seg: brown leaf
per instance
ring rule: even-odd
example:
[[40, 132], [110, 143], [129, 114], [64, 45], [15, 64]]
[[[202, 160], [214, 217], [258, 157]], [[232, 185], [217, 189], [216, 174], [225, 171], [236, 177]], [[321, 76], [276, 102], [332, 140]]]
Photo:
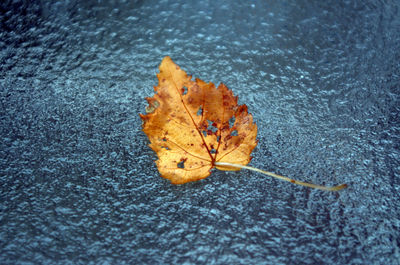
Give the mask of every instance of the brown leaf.
[[223, 170], [239, 170], [239, 168], [224, 166], [216, 166], [215, 162], [226, 162], [241, 165], [247, 165], [251, 159], [250, 154], [257, 144], [256, 136], [257, 132], [257, 127], [253, 120], [252, 115], [248, 113], [246, 105], [237, 105], [237, 98], [223, 83], [216, 88], [213, 83], [207, 83], [199, 79], [192, 80], [183, 70], [172, 61], [170, 57], [165, 57], [159, 67], [160, 72], [157, 76], [160, 83], [154, 89], [156, 93], [152, 98], [146, 98], [149, 104], [145, 115], [140, 114], [143, 121], [143, 130], [151, 141], [150, 147], [157, 153], [158, 159], [156, 163], [161, 176], [168, 179], [175, 184], [182, 184], [187, 182], [200, 180], [209, 176], [213, 167]]

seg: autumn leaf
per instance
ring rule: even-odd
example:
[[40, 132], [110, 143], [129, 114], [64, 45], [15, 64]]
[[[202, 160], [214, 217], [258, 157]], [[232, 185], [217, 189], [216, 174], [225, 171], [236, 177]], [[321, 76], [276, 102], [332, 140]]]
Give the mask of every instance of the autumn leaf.
[[[246, 105], [237, 106], [237, 98], [223, 83], [217, 88], [211, 83], [206, 83], [199, 79], [193, 80], [168, 57], [165, 57], [160, 66], [160, 72], [158, 76], [159, 83], [155, 90], [156, 94], [151, 98], [146, 98], [150, 106], [147, 110], [147, 115], [141, 115], [143, 122], [143, 130], [150, 139], [150, 146], [157, 154], [159, 158], [156, 162], [162, 177], [169, 179], [173, 184], [180, 184], [205, 178], [211, 174], [211, 169], [215, 166], [215, 162], [229, 162], [246, 166], [250, 160], [250, 154], [257, 144], [256, 138], [257, 132], [257, 127], [253, 122], [253, 118], [247, 111]], [[239, 170], [236, 168], [222, 167], [218, 169], [227, 170]]]
[[301, 185], [330, 190], [334, 189], [298, 181], [269, 172], [246, 166], [251, 160], [251, 153], [257, 144], [257, 127], [246, 105], [238, 105], [238, 100], [228, 88], [222, 83], [217, 87], [212, 83], [207, 83], [199, 79], [192, 80], [190, 76], [172, 61], [170, 57], [165, 57], [159, 67], [160, 72], [157, 76], [159, 81], [158, 86], [154, 87], [155, 95], [150, 98], [146, 98], [149, 104], [145, 115], [139, 114], [143, 121], [143, 130], [150, 140], [150, 147], [157, 153], [158, 159], [156, 163], [161, 176], [169, 180], [174, 184], [181, 184], [206, 178], [211, 174], [211, 169], [216, 168], [222, 170], [239, 170], [243, 168], [254, 170], [265, 174]]

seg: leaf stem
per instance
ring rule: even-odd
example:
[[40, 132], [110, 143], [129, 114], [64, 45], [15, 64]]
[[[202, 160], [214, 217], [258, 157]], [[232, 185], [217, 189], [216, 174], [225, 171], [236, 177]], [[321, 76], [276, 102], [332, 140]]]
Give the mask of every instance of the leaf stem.
[[347, 184], [343, 184], [331, 187], [317, 185], [315, 184], [299, 181], [283, 176], [270, 172], [266, 171], [256, 168], [253, 167], [236, 164], [229, 163], [225, 162], [214, 162], [215, 167], [216, 166], [224, 166], [238, 168], [251, 170], [280, 179], [281, 180], [287, 181], [292, 183], [295, 184], [312, 188], [328, 191], [338, 191], [343, 189], [347, 187]]

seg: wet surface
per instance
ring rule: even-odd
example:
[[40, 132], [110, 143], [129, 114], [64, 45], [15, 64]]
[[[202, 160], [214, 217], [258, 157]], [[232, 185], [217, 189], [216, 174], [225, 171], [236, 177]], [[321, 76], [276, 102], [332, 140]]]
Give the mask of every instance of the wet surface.
[[[400, 138], [400, 101], [400, 7], [397, 1], [294, 1], [258, 1], [235, 4], [231, 1], [218, 2], [208, 1], [119, 1], [118, 5], [97, 1], [65, 1], [24, 4], [18, 1], [1, 2], [0, 59], [0, 90], [1, 96], [0, 145], [0, 261], [5, 264], [29, 262], [38, 264], [58, 263], [207, 264], [398, 264], [400, 257]], [[249, 172], [214, 172], [208, 179], [175, 187], [160, 177], [154, 163], [155, 157], [141, 128], [139, 113], [145, 113], [145, 96], [152, 96], [159, 64], [167, 54], [187, 72], [206, 81], [223, 82], [239, 96], [239, 102], [247, 104], [257, 123], [259, 142], [250, 165], [305, 181], [328, 185], [347, 183], [349, 188], [339, 193], [330, 193], [304, 188]]]

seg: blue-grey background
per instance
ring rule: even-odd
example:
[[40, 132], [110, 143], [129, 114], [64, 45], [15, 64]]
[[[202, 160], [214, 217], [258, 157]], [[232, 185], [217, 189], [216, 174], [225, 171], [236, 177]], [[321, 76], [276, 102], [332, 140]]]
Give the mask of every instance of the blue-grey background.
[[[1, 119], [0, 124], [0, 264], [48, 264], [52, 263], [89, 264], [400, 264], [400, 99], [400, 1], [229, 1], [150, 1], [1, 1], [0, 62]], [[148, 146], [148, 139], [141, 130], [139, 114], [144, 112], [146, 96], [152, 96], [159, 64], [166, 54], [194, 77], [216, 83], [223, 82], [239, 96], [239, 103], [247, 104], [258, 126], [259, 145], [255, 150], [250, 165], [305, 181], [328, 185], [347, 183], [350, 187], [336, 194], [309, 189], [250, 172], [214, 172], [208, 179], [175, 187], [160, 177], [154, 162], [156, 156]]]

